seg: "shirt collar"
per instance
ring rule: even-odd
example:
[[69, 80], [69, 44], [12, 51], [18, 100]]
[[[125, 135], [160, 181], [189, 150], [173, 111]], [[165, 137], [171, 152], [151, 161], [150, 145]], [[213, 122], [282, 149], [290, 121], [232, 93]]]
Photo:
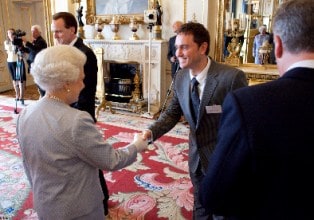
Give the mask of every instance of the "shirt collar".
[[309, 68], [313, 68], [314, 70], [314, 60], [310, 60], [312, 59], [308, 60], [305, 60], [297, 62], [291, 65], [287, 70], [287, 71], [294, 68], [300, 67]]
[[74, 45], [76, 42], [78, 38], [76, 36], [74, 40], [73, 38], [73, 41], [68, 45], [73, 46], [74, 46]]
[[[206, 66], [196, 77], [196, 78], [200, 85], [204, 84], [207, 74], [209, 68], [211, 64], [211, 61], [209, 57], [208, 56], [208, 61]], [[191, 81], [194, 76], [191, 74], [191, 70], [190, 73], [190, 75]]]

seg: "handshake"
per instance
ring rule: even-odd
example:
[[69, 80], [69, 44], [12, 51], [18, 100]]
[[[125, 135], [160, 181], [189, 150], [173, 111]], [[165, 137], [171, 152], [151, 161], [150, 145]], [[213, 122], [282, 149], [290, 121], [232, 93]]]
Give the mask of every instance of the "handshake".
[[143, 152], [141, 151], [147, 150], [148, 146], [148, 144], [150, 141], [152, 135], [151, 132], [152, 131], [146, 130], [141, 133], [136, 133], [134, 136], [133, 142], [130, 144], [134, 144], [136, 147], [138, 152]]

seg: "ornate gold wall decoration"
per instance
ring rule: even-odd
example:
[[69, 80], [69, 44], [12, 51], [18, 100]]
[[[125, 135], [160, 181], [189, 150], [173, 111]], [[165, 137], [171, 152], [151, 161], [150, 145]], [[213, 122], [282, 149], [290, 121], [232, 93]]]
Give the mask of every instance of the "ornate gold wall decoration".
[[[97, 15], [96, 13], [96, 9], [95, 0], [86, 0], [87, 5], [86, 20], [86, 24], [94, 24], [98, 18], [98, 20], [100, 19], [103, 23], [108, 24], [111, 22], [113, 14], [103, 15]], [[137, 21], [139, 23], [143, 23], [144, 19], [144, 14], [143, 16], [144, 10], [143, 13], [137, 14], [119, 14], [121, 24], [129, 24], [132, 17], [134, 17]], [[148, 2], [148, 8], [146, 9], [150, 9], [154, 3], [152, 0], [147, 0]]]

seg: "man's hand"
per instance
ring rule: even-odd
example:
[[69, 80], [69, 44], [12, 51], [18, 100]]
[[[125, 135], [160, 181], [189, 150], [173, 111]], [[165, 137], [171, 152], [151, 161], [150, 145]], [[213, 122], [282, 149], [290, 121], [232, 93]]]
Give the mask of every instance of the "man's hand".
[[141, 152], [147, 149], [148, 145], [147, 140], [143, 138], [143, 137], [140, 133], [136, 133], [134, 137], [134, 139], [132, 143], [133, 144], [136, 146], [138, 152]]
[[171, 62], [174, 63], [175, 63], [177, 59], [176, 56], [172, 56], [170, 59]]
[[142, 133], [143, 140], [144, 139], [149, 141], [152, 137], [152, 134], [150, 130], [144, 130]]
[[22, 36], [21, 38], [24, 43], [28, 42], [27, 41], [27, 40], [26, 36]]

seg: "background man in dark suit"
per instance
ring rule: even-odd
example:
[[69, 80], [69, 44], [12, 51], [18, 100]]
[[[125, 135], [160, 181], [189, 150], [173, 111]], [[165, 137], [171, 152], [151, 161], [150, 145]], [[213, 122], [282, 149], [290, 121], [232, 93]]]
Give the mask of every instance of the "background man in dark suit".
[[84, 52], [88, 59], [84, 67], [85, 76], [84, 80], [85, 88], [81, 91], [78, 102], [71, 105], [78, 109], [83, 110], [89, 112], [92, 117], [96, 122], [95, 113], [95, 97], [97, 81], [97, 73], [98, 69], [96, 56], [92, 50], [84, 44], [82, 39], [76, 36], [77, 30], [78, 25], [75, 16], [70, 13], [66, 12], [60, 12], [53, 15], [52, 30], [54, 33], [55, 44], [65, 44], [72, 45]]
[[177, 33], [179, 29], [183, 23], [180, 21], [175, 21], [172, 26], [172, 29], [175, 34], [175, 35], [170, 38], [168, 44], [168, 51], [167, 58], [171, 64], [171, 74], [173, 80], [175, 74], [179, 67], [179, 63], [176, 57], [176, 51], [175, 42], [177, 34]]
[[[29, 53], [28, 56], [27, 60], [28, 66], [28, 72], [30, 72], [30, 67], [34, 60], [36, 56], [42, 49], [47, 48], [47, 43], [43, 37], [41, 35], [42, 31], [40, 26], [38, 25], [34, 25], [31, 27], [32, 37], [33, 38], [32, 42], [27, 41], [26, 35], [22, 37], [23, 43], [26, 49], [25, 53], [26, 52]], [[45, 91], [43, 90], [37, 85], [39, 93], [40, 93], [40, 97], [42, 97], [45, 95]]]
[[[160, 116], [156, 122], [143, 132], [144, 137], [151, 141], [157, 139], [173, 128], [180, 119], [181, 115], [184, 115], [185, 119], [189, 124], [190, 128], [189, 143], [189, 164], [190, 174], [194, 189], [194, 198], [193, 219], [201, 220], [210, 218], [201, 205], [199, 201], [199, 185], [209, 162], [209, 158], [216, 142], [216, 137], [221, 111], [221, 105], [227, 92], [247, 85], [247, 81], [245, 75], [241, 70], [218, 63], [208, 57], [210, 41], [209, 33], [202, 24], [190, 22], [182, 25], [176, 38], [175, 44], [177, 48], [176, 55], [182, 69], [177, 74], [175, 78], [173, 87], [174, 95], [168, 107]], [[195, 77], [199, 84], [194, 92], [198, 91], [199, 98], [197, 98], [200, 103], [194, 117], [190, 99], [191, 95], [191, 79]]]
[[[93, 118], [96, 123], [95, 112], [95, 97], [97, 81], [97, 73], [98, 69], [96, 56], [92, 50], [84, 44], [82, 39], [76, 36], [78, 26], [77, 21], [74, 15], [68, 12], [59, 12], [55, 14], [54, 13], [51, 27], [54, 34], [55, 44], [63, 44], [72, 45], [76, 47], [80, 50], [87, 56], [87, 60], [84, 66], [84, 70], [85, 76], [84, 81], [85, 87], [80, 93], [78, 102], [72, 104], [71, 106], [78, 109], [89, 112], [89, 113]], [[109, 199], [109, 195], [106, 183], [103, 174], [103, 172], [99, 169], [99, 175], [102, 188], [105, 196], [104, 203], [105, 214], [108, 214], [108, 210], [107, 201]]]
[[[314, 181], [311, 177], [314, 167], [314, 113], [314, 15], [314, 0], [299, 0], [283, 3], [277, 11], [273, 21], [273, 28], [277, 66], [281, 77], [277, 80], [267, 83], [241, 89], [230, 93], [226, 98], [223, 105], [223, 114], [218, 136], [218, 141], [201, 188], [201, 196], [202, 204], [212, 213], [225, 216], [229, 219], [263, 219], [272, 220], [313, 219], [313, 205], [310, 201], [314, 199]], [[297, 31], [291, 31], [293, 27], [297, 27]]]

